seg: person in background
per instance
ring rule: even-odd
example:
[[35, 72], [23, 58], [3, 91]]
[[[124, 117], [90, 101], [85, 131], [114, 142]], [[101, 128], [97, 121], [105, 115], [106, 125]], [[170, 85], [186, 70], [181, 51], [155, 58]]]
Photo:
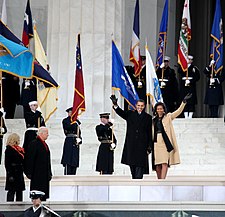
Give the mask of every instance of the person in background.
[[3, 117], [4, 109], [2, 108], [0, 108], [0, 163], [1, 165], [2, 156], [3, 140], [4, 133], [5, 135], [7, 132], [7, 128], [5, 124], [4, 118]]
[[135, 111], [125, 111], [120, 108], [117, 103], [118, 100], [115, 95], [111, 95], [110, 99], [112, 100], [114, 110], [118, 115], [126, 121], [127, 125], [127, 129], [124, 147], [123, 150], [122, 158], [121, 162], [124, 164], [129, 165], [131, 173], [133, 179], [142, 179], [144, 174], [149, 174], [148, 155], [151, 151], [151, 147], [153, 146], [152, 141], [152, 116], [148, 114], [144, 111], [145, 107], [145, 101], [141, 99], [138, 100], [135, 105], [136, 109]]
[[209, 67], [206, 67], [203, 72], [205, 72], [204, 73], [208, 79], [206, 89], [206, 91], [204, 103], [205, 104], [209, 106], [210, 113], [209, 117], [212, 118], [218, 118], [219, 116], [219, 106], [224, 104], [223, 94], [222, 83], [225, 79], [225, 74], [224, 69], [222, 69], [217, 73], [212, 72], [213, 64], [214, 66], [215, 62], [214, 60], [211, 60]]
[[100, 124], [96, 126], [96, 132], [98, 139], [101, 143], [98, 151], [96, 165], [96, 171], [100, 172], [101, 175], [108, 174], [113, 174], [114, 170], [114, 150], [116, 147], [117, 141], [115, 136], [112, 131], [112, 128], [113, 124], [111, 120], [109, 120], [109, 117], [110, 113], [101, 113], [103, 114], [99, 114], [101, 123]]
[[71, 120], [72, 111], [72, 107], [66, 110], [67, 114], [68, 112], [68, 117], [64, 118], [62, 122], [64, 133], [66, 137], [64, 142], [63, 151], [61, 162], [64, 168], [64, 175], [76, 175], [77, 169], [79, 166], [80, 145], [82, 144], [82, 140], [80, 126], [81, 122], [77, 119], [73, 124]]
[[199, 70], [193, 63], [193, 56], [189, 55], [188, 58], [188, 78], [186, 72], [183, 71], [181, 67], [178, 68], [178, 72], [180, 75], [181, 80], [180, 81], [180, 96], [181, 102], [185, 96], [189, 93], [192, 93], [192, 97], [188, 102], [184, 109], [184, 117], [187, 118], [192, 118], [195, 111], [195, 106], [197, 103], [196, 84], [198, 80], [199, 82], [200, 76]]
[[46, 194], [45, 195], [42, 200], [45, 200], [49, 198], [49, 183], [52, 178], [51, 166], [50, 151], [50, 150], [46, 142], [47, 139], [49, 135], [48, 133], [48, 129], [47, 128], [42, 126], [38, 130], [38, 135], [36, 139], [31, 142], [29, 147], [25, 156], [25, 171], [24, 171], [27, 178], [31, 180], [30, 186], [30, 190], [36, 189], [37, 190], [42, 191]]
[[23, 147], [25, 151], [26, 154], [27, 152], [28, 147], [30, 143], [30, 142], [36, 138], [37, 134], [38, 128], [42, 126], [45, 126], [45, 122], [43, 117], [42, 116], [41, 112], [37, 110], [38, 108], [38, 102], [36, 101], [31, 101], [30, 103], [29, 101], [30, 111], [26, 112], [25, 117], [26, 128], [27, 128], [24, 136], [24, 140]]
[[170, 57], [166, 56], [165, 55], [164, 62], [158, 68], [156, 72], [160, 83], [160, 88], [162, 93], [163, 101], [165, 104], [168, 112], [172, 112], [175, 111], [177, 104], [179, 100], [178, 86], [178, 82], [176, 77], [175, 70], [171, 68], [170, 68], [169, 64], [170, 60]]
[[18, 134], [14, 133], [10, 134], [12, 135], [9, 135], [6, 143], [5, 158], [6, 179], [5, 190], [8, 191], [7, 194], [7, 201], [14, 201], [15, 195], [16, 197], [16, 201], [23, 201], [23, 192], [25, 189], [25, 185], [23, 173], [24, 169], [23, 167], [24, 159], [24, 149], [19, 146], [20, 142], [20, 138]]
[[165, 104], [161, 102], [156, 103], [154, 107], [153, 115], [155, 116], [153, 120], [154, 140], [154, 144], [152, 152], [152, 169], [156, 171], [157, 177], [159, 179], [165, 179], [167, 174], [168, 168], [171, 165], [180, 164], [180, 159], [178, 147], [174, 130], [172, 122], [176, 117], [180, 115], [184, 108], [187, 103], [187, 100], [191, 98], [191, 94], [188, 94], [183, 100], [183, 101], [178, 109], [172, 113], [167, 113]]

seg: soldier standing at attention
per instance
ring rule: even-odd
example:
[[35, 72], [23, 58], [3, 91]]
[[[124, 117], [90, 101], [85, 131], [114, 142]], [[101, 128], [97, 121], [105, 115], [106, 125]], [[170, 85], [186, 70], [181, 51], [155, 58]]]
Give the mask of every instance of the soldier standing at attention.
[[79, 152], [80, 150], [79, 145], [83, 143], [82, 142], [81, 131], [79, 125], [82, 123], [77, 119], [75, 123], [72, 123], [71, 119], [72, 111], [72, 107], [66, 110], [67, 114], [68, 112], [68, 117], [63, 119], [62, 123], [65, 136], [66, 136], [64, 144], [62, 157], [61, 162], [64, 168], [64, 175], [76, 175], [77, 168], [79, 167]]

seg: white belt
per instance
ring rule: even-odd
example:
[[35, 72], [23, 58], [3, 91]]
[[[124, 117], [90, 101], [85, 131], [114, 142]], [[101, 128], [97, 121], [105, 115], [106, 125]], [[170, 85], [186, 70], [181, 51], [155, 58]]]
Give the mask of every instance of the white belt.
[[187, 80], [185, 79], [189, 80], [193, 79], [193, 77], [183, 77], [182, 80]]
[[38, 128], [32, 127], [28, 128], [27, 127], [26, 131], [33, 130], [34, 131], [38, 131]]

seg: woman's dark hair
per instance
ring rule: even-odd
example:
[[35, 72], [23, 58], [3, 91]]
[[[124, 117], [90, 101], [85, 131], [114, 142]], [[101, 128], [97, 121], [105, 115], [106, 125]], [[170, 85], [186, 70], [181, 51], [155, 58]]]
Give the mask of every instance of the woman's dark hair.
[[153, 111], [153, 115], [156, 116], [157, 114], [157, 112], [156, 111], [158, 106], [162, 106], [166, 115], [167, 111], [167, 109], [165, 104], [163, 102], [159, 102], [155, 104]]

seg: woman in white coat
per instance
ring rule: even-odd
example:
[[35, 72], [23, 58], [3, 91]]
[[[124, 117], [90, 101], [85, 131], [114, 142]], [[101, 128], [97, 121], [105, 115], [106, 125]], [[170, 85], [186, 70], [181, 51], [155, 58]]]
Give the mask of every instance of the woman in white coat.
[[156, 103], [153, 114], [155, 115], [153, 121], [154, 143], [152, 154], [152, 164], [153, 170], [155, 170], [157, 174], [157, 178], [160, 179], [165, 179], [167, 174], [168, 168], [171, 165], [179, 164], [180, 163], [180, 159], [178, 147], [172, 121], [174, 119], [181, 114], [186, 104], [188, 99], [190, 99], [192, 95], [188, 94], [189, 95], [186, 95], [180, 106], [177, 110], [172, 113], [166, 113], [166, 107], [164, 103], [160, 102]]

